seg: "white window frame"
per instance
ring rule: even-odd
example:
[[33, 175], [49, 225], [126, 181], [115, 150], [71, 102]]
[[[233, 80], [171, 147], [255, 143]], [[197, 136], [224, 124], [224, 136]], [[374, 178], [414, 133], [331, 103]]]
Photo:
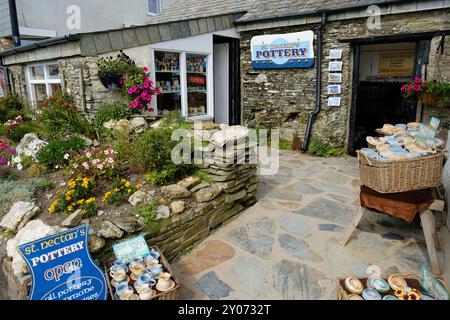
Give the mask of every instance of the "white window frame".
[[[48, 98], [53, 95], [51, 84], [57, 84], [61, 85], [61, 76], [57, 79], [51, 79], [49, 73], [48, 66], [53, 65], [58, 65], [58, 61], [51, 61], [53, 62], [38, 63], [27, 65], [27, 69], [28, 87], [31, 99], [34, 105], [37, 103], [37, 100], [33, 86], [39, 84], [44, 84], [46, 87], [46, 94]], [[44, 66], [44, 79], [33, 79], [31, 71], [32, 67], [39, 67]]]
[[[160, 0], [147, 0], [147, 14], [150, 16], [156, 16], [160, 14], [162, 7], [161, 9], [162, 3], [162, 1]], [[150, 5], [149, 7], [150, 1], [156, 1], [158, 6], [158, 10], [159, 10], [157, 13], [153, 12], [150, 11]]]
[[[151, 74], [156, 86], [156, 75], [155, 52], [167, 52], [178, 53], [180, 58], [180, 76], [181, 110], [181, 115], [192, 121], [209, 120], [214, 119], [214, 93], [213, 88], [214, 84], [213, 79], [213, 54], [205, 52], [183, 51], [159, 48], [151, 50]], [[207, 115], [188, 117], [188, 101], [187, 78], [186, 54], [193, 54], [206, 56], [208, 60], [207, 67], [207, 93], [206, 105]], [[157, 96], [154, 96], [150, 105], [154, 110], [154, 115], [158, 114]]]

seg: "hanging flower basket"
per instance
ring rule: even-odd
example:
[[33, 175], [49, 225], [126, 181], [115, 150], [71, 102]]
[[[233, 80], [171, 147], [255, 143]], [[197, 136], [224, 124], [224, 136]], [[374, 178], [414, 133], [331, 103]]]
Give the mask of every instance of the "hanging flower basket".
[[428, 105], [435, 106], [439, 105], [440, 97], [436, 95], [428, 93], [429, 92], [422, 92], [419, 96], [419, 101], [423, 103], [424, 105]]
[[123, 78], [121, 74], [114, 73], [108, 72], [103, 72], [99, 71], [98, 75], [101, 82], [107, 89], [111, 91], [117, 88], [121, 88], [123, 84]]

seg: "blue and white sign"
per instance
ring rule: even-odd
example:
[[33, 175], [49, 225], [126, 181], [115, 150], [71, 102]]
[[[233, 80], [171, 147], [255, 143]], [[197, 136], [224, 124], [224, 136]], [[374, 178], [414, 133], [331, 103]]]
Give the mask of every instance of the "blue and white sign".
[[32, 283], [30, 291], [30, 300], [106, 300], [107, 294], [106, 280], [103, 272], [93, 261], [88, 249], [88, 226], [81, 226], [71, 230], [41, 239], [19, 246], [19, 250], [27, 265], [30, 271]]
[[253, 69], [269, 69], [292, 68], [310, 68], [314, 66], [314, 54], [313, 43], [314, 35], [313, 31], [305, 31], [296, 33], [258, 36], [253, 37], [251, 41], [252, 61], [252, 65]]
[[150, 250], [143, 236], [138, 236], [140, 237], [133, 238], [114, 245], [113, 248], [116, 258], [128, 264], [136, 257], [145, 257], [151, 254]]

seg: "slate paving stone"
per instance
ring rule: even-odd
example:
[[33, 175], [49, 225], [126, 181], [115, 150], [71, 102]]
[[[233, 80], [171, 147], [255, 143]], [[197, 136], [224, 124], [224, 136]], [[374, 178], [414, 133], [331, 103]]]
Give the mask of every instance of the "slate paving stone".
[[280, 166], [278, 171], [277, 175], [282, 176], [291, 176], [292, 174], [292, 169], [288, 167]]
[[318, 227], [319, 230], [322, 231], [326, 231], [333, 232], [342, 233], [346, 231], [346, 228], [343, 227], [335, 224], [319, 224]]
[[281, 228], [290, 233], [300, 237], [302, 238], [306, 238], [313, 234], [311, 229], [312, 229], [309, 223], [305, 221], [303, 221], [301, 217], [294, 216], [292, 217], [283, 217], [278, 219], [278, 224]]
[[254, 298], [261, 299], [266, 299], [269, 292], [269, 286], [268, 281], [266, 278], [267, 275], [265, 270], [261, 263], [257, 260], [253, 258], [240, 256], [233, 265], [231, 274], [233, 281], [240, 284], [240, 290], [243, 289]]
[[292, 255], [302, 260], [306, 261], [315, 262], [320, 262], [324, 259], [312, 250], [307, 242], [303, 240], [287, 234], [281, 234], [278, 239], [282, 248]]
[[265, 209], [272, 210], [277, 210], [278, 208], [278, 206], [271, 200], [267, 199], [263, 199], [263, 200], [258, 201], [258, 204]]
[[376, 250], [386, 251], [392, 247], [392, 243], [390, 241], [383, 239], [380, 235], [375, 233], [361, 232], [358, 236], [357, 241], [356, 239], [355, 245], [358, 247], [370, 248]]
[[329, 171], [325, 171], [318, 175], [317, 178], [326, 181], [339, 185], [342, 185], [350, 181], [350, 177], [347, 176], [337, 172]]
[[323, 191], [318, 189], [311, 186], [306, 183], [302, 182], [298, 182], [293, 185], [292, 190], [294, 192], [302, 194], [318, 194], [323, 192]]
[[325, 292], [324, 288], [320, 286], [319, 281], [325, 278], [325, 274], [317, 270], [302, 263], [283, 259], [275, 266], [274, 275], [274, 287], [281, 295], [284, 300], [317, 300], [322, 298]]
[[233, 247], [226, 243], [222, 241], [216, 240], [210, 240], [203, 246], [190, 255], [185, 256], [180, 264], [182, 267], [182, 275], [194, 275], [199, 273], [203, 271], [214, 267], [224, 262], [229, 260], [234, 257], [235, 251]]
[[329, 200], [325, 198], [319, 198], [315, 200], [307, 206], [294, 212], [298, 214], [321, 219], [340, 224], [346, 225], [350, 224], [353, 218], [353, 210], [348, 206], [341, 203]]
[[365, 216], [363, 216], [359, 223], [357, 228], [363, 231], [370, 232], [372, 232], [374, 230], [374, 226], [376, 226], [370, 222]]
[[429, 265], [429, 261], [426, 247], [419, 247], [416, 243], [412, 242], [396, 250], [394, 256], [399, 263], [410, 270], [419, 270], [421, 266], [425, 265]]
[[384, 239], [393, 240], [405, 240], [405, 237], [399, 234], [391, 232], [389, 232], [382, 235], [383, 240]]
[[241, 227], [229, 233], [226, 238], [230, 241], [246, 251], [264, 258], [269, 258], [272, 252], [272, 247], [274, 240], [273, 236], [270, 235], [274, 233], [275, 224], [271, 221], [264, 219], [243, 227]]
[[275, 189], [266, 195], [267, 198], [277, 199], [279, 200], [296, 201], [300, 202], [302, 199], [302, 195], [300, 194], [288, 193], [284, 191], [279, 189]]
[[341, 185], [334, 184], [323, 180], [314, 180], [310, 185], [317, 188], [327, 192], [333, 193], [347, 197], [352, 199], [356, 197], [357, 195], [358, 194], [353, 191], [345, 188]]
[[200, 278], [197, 282], [198, 288], [212, 300], [216, 300], [227, 297], [229, 296], [231, 289], [227, 284], [218, 278], [217, 274], [213, 270]]

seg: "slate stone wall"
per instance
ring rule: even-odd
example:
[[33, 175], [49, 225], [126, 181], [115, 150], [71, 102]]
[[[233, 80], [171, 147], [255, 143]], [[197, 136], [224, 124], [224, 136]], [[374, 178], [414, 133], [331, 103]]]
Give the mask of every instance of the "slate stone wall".
[[[326, 24], [323, 34], [322, 93], [322, 110], [319, 114], [313, 128], [312, 134], [313, 138], [319, 138], [332, 146], [339, 147], [345, 146], [348, 132], [348, 117], [351, 105], [351, 91], [353, 58], [352, 49], [349, 44], [339, 42], [339, 39], [360, 38], [424, 32], [450, 29], [450, 9], [434, 11], [382, 16], [381, 20], [382, 28], [378, 30], [371, 30], [367, 28], [367, 19], [363, 18], [349, 20], [331, 21]], [[304, 138], [309, 113], [315, 109], [315, 88], [316, 74], [315, 69], [253, 70], [251, 66], [251, 58], [250, 41], [253, 36], [268, 34], [290, 33], [311, 30], [316, 26], [311, 24], [241, 32], [241, 60], [243, 84], [242, 103], [244, 124], [251, 126], [261, 125], [272, 128], [281, 128], [281, 135], [286, 138], [297, 132]], [[330, 49], [342, 49], [343, 75], [342, 83], [341, 106], [328, 108], [327, 103], [328, 61], [326, 57]], [[440, 58], [440, 69], [442, 74], [450, 75], [450, 51], [447, 46], [444, 56]], [[430, 75], [436, 75], [436, 67], [430, 66]], [[431, 59], [429, 63], [435, 66], [435, 60]], [[430, 55], [436, 54], [432, 51]]]

